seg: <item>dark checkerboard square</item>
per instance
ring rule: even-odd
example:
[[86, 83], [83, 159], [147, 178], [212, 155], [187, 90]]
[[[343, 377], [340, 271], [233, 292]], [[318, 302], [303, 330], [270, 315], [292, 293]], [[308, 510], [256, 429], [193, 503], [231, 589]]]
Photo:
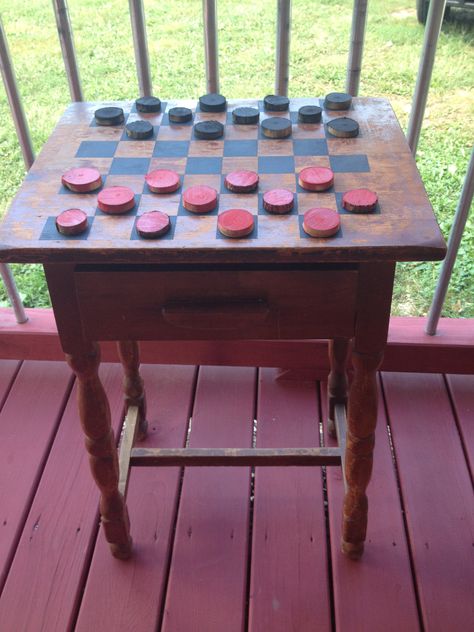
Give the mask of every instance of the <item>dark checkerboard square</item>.
[[87, 240], [90, 233], [91, 228], [94, 218], [89, 216], [88, 219], [88, 227], [85, 232], [79, 235], [74, 235], [70, 236], [64, 235], [58, 232], [57, 228], [55, 223], [56, 217], [51, 216], [47, 218], [47, 219], [39, 238], [41, 240], [71, 240], [75, 241], [80, 240]]
[[[338, 213], [339, 212], [340, 214], [359, 215], [355, 213], [345, 210], [342, 204], [342, 197], [343, 199], [344, 192], [337, 192], [336, 194], [335, 192]], [[381, 213], [381, 209], [379, 203], [376, 204], [375, 210], [368, 213], [366, 214], [379, 214]], [[363, 215], [363, 213], [359, 214]]]
[[[131, 138], [131, 137], [127, 135], [126, 129], [124, 129], [122, 135], [120, 139], [121, 141], [140, 142], [140, 140], [138, 139]], [[158, 131], [160, 126], [154, 124], [153, 129], [153, 134], [147, 138], [142, 140], [156, 140]]]
[[149, 168], [150, 160], [149, 158], [133, 158], [127, 157], [125, 158], [115, 158], [113, 159], [109, 173], [112, 175], [137, 175], [146, 174]]
[[224, 156], [227, 157], [252, 156], [256, 156], [258, 152], [258, 144], [257, 140], [224, 140]]
[[153, 157], [185, 157], [188, 155], [189, 147], [189, 141], [162, 141], [158, 140], [155, 145], [153, 153]]
[[136, 222], [138, 218], [135, 220], [130, 237], [131, 240], [152, 241], [170, 240], [174, 238], [174, 236], [176, 225], [176, 216], [170, 216], [170, 230], [164, 235], [160, 237], [153, 239], [144, 239], [137, 234], [136, 227]]
[[328, 147], [326, 139], [293, 139], [293, 145], [294, 155], [303, 156], [319, 156], [328, 155]]
[[223, 239], [233, 241], [239, 241], [243, 239], [258, 239], [258, 217], [254, 215], [254, 227], [251, 233], [245, 237], [237, 238], [228, 237], [222, 234], [219, 230], [216, 225], [216, 239]]
[[76, 153], [76, 157], [113, 157], [118, 145], [118, 141], [82, 141]]
[[190, 212], [184, 208], [182, 200], [182, 196], [178, 207], [178, 211], [177, 215], [180, 216], [180, 215], [189, 216], [203, 215], [210, 216], [217, 216], [219, 209], [219, 198], [216, 207], [213, 211], [205, 213], [196, 213]]
[[[315, 239], [315, 238], [305, 232], [303, 226], [304, 217], [305, 216], [301, 215], [298, 218], [299, 225], [299, 229], [300, 237], [302, 238]], [[325, 239], [331, 240], [335, 239], [342, 238], [343, 234], [342, 226], [341, 226], [338, 232], [334, 235], [330, 237], [329, 237]]]
[[333, 155], [329, 157], [331, 169], [336, 173], [349, 172], [369, 172], [370, 170], [367, 155], [363, 154], [356, 154], [352, 155]]
[[264, 174], [292, 173], [295, 169], [294, 159], [293, 156], [260, 156], [258, 160], [258, 172]]
[[[268, 215], [266, 216], [279, 215], [270, 213], [264, 209], [263, 202], [263, 193], [258, 193], [258, 214], [261, 215]], [[284, 215], [294, 215], [298, 214], [298, 200], [297, 195], [294, 195], [294, 204], [292, 210]]]
[[[115, 215], [130, 216], [137, 215], [138, 207], [140, 202], [141, 196], [141, 194], [135, 194], [134, 199], [135, 197], [135, 205], [131, 210], [126, 212], [126, 213], [117, 214]], [[109, 213], [104, 213], [98, 206], [97, 208], [96, 206], [95, 215], [102, 216], [112, 216], [115, 214]]]
[[185, 172], [187, 174], [220, 174], [222, 167], [222, 158], [216, 157], [188, 157]]

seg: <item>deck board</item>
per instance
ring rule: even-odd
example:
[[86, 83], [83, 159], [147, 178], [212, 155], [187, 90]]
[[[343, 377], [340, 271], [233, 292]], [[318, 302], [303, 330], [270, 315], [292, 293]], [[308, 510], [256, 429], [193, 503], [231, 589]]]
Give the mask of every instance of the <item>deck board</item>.
[[[367, 491], [369, 502], [369, 520], [366, 546], [362, 561], [351, 561], [340, 553], [342, 503], [344, 494], [342, 475], [340, 468], [327, 468], [327, 475], [334, 595], [336, 630], [340, 632], [377, 632], [382, 629], [386, 632], [416, 632], [420, 629], [413, 581], [407, 544], [401, 512], [396, 478], [388, 438], [382, 397], [379, 395], [373, 475]], [[323, 418], [327, 419], [327, 384], [321, 386]], [[337, 445], [326, 433], [325, 440], [327, 445]]]
[[2, 360], [0, 363], [0, 410], [2, 409], [9, 392], [11, 386], [17, 373], [21, 366], [21, 362], [14, 360]]
[[[245, 615], [249, 508], [250, 468], [210, 468], [186, 468], [184, 476], [163, 623], [164, 632], [198, 632], [202, 630], [209, 632], [239, 632], [243, 630]], [[250, 447], [252, 443], [256, 373], [256, 369], [235, 367], [204, 367], [200, 369], [192, 420], [192, 428], [189, 447]]]
[[[23, 363], [9, 392], [0, 415], [0, 523], [1, 527], [0, 548], [0, 590], [3, 583], [35, 491], [42, 473], [43, 464], [47, 456], [58, 425], [72, 377], [71, 371], [62, 363], [28, 361]], [[2, 371], [5, 380], [9, 377]]]
[[[179, 496], [181, 476], [177, 468], [145, 468], [133, 471], [128, 498], [136, 555], [129, 563], [111, 558], [97, 523], [98, 495], [89, 471], [78, 419], [74, 391], [70, 393], [70, 373], [63, 363], [24, 361], [18, 374], [16, 362], [0, 361], [0, 395], [8, 393], [0, 418], [0, 475], [8, 474], [10, 484], [0, 486], [6, 506], [17, 506], [16, 524], [7, 523], [19, 536], [10, 540], [9, 571], [0, 600], [0, 630], [85, 632], [90, 630], [148, 632], [166, 632], [316, 630], [341, 632], [420, 631], [414, 589], [418, 593], [425, 631], [468, 629], [474, 619], [471, 590], [474, 580], [472, 560], [473, 506], [468, 464], [474, 443], [473, 404], [473, 377], [414, 374], [383, 374], [374, 476], [368, 490], [370, 507], [368, 540], [363, 560], [354, 564], [339, 553], [342, 483], [339, 468], [328, 468], [328, 522], [325, 517], [320, 470], [257, 468], [252, 532], [250, 528], [250, 469], [187, 468]], [[150, 365], [142, 368], [147, 384], [151, 431], [145, 445], [164, 447], [182, 446], [191, 407], [193, 424], [189, 438], [190, 446], [251, 446], [252, 421], [257, 411], [258, 446], [293, 445], [318, 442], [318, 388], [325, 418], [325, 385], [313, 382], [275, 379], [279, 371], [261, 370], [258, 394], [255, 368], [202, 367], [195, 391], [195, 367]], [[113, 364], [102, 367], [117, 429], [122, 410], [121, 369]], [[385, 422], [388, 413], [401, 489], [400, 495]], [[18, 462], [31, 474], [14, 477]], [[331, 547], [323, 536], [328, 525]]]
[[451, 397], [457, 418], [461, 435], [468, 461], [472, 478], [474, 475], [474, 375], [446, 375], [447, 382]]
[[[4, 630], [20, 630], [24, 632], [63, 632], [69, 629], [74, 619], [82, 588], [83, 578], [87, 570], [90, 549], [98, 528], [98, 495], [90, 473], [77, 411], [75, 387], [69, 399], [57, 434], [42, 475], [41, 480], [22, 533], [0, 602], [0, 620]], [[101, 374], [109, 398], [114, 426], [117, 431], [123, 404], [121, 371], [117, 365], [102, 365]], [[54, 367], [57, 372], [67, 367], [58, 362]], [[36, 374], [44, 375], [46, 367], [36, 368]]]
[[442, 375], [404, 374], [383, 374], [384, 388], [395, 453], [397, 460], [418, 589], [425, 628], [431, 632], [472, 629], [474, 618], [474, 601], [471, 596], [474, 583], [473, 544], [474, 528], [474, 508], [472, 486], [445, 384]]
[[[273, 632], [313, 632], [316, 620], [319, 632], [331, 631], [330, 589], [327, 570], [326, 533], [323, 499], [322, 469], [318, 468], [257, 468], [255, 470], [255, 492], [249, 624], [250, 632], [269, 630]], [[261, 368], [259, 378], [257, 441], [257, 447], [319, 447], [319, 410], [317, 389], [314, 382], [277, 381], [278, 370]]]

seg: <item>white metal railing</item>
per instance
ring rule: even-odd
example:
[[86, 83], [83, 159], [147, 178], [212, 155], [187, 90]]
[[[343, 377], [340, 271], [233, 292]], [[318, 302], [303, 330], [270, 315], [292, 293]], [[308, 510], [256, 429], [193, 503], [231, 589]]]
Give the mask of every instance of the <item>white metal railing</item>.
[[[407, 133], [407, 140], [414, 156], [415, 155], [422, 124], [441, 25], [447, 0], [431, 0], [425, 31], [424, 42], [412, 104]], [[472, 201], [474, 185], [473, 160], [472, 156], [451, 232], [446, 260], [439, 278], [427, 326], [427, 333], [435, 333], [455, 260]], [[4, 30], [0, 20], [0, 58], [2, 75], [26, 168], [30, 167], [35, 160], [27, 124], [17, 87]], [[52, 0], [62, 53], [72, 101], [82, 101], [83, 97], [67, 4], [67, 0]], [[152, 89], [143, 0], [129, 0], [129, 7], [140, 96], [152, 95]], [[275, 93], [281, 95], [288, 94], [291, 20], [291, 0], [277, 0], [276, 58], [275, 63]], [[368, 0], [354, 0], [346, 79], [346, 91], [354, 96], [358, 95], [361, 70]], [[208, 92], [219, 92], [218, 44], [217, 37], [217, 0], [203, 0], [204, 45], [205, 53], [206, 87]], [[0, 271], [19, 322], [21, 318], [26, 318], [8, 266], [2, 265]]]

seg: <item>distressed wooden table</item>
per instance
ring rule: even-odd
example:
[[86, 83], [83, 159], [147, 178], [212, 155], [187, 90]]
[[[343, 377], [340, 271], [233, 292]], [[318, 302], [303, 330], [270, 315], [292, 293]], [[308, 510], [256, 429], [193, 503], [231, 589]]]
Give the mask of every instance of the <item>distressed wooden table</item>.
[[[291, 99], [289, 112], [267, 114], [260, 101], [230, 101], [227, 112], [212, 114], [200, 112], [196, 102], [179, 102], [193, 109], [193, 122], [180, 125], [169, 124], [167, 110], [178, 103], [164, 103], [160, 114], [139, 114], [132, 103], [71, 104], [26, 177], [0, 229], [0, 261], [43, 263], [63, 349], [78, 381], [79, 408], [93, 475], [101, 492], [100, 508], [106, 537], [115, 556], [126, 559], [132, 549], [125, 498], [130, 465], [330, 465], [342, 463], [346, 481], [342, 550], [353, 559], [361, 556], [367, 525], [367, 486], [370, 479], [377, 409], [376, 371], [381, 361], [388, 329], [395, 261], [442, 259], [446, 249], [415, 164], [390, 104], [381, 99], [354, 99], [350, 112], [324, 112], [321, 124], [298, 124], [297, 111], [302, 105], [319, 103], [319, 99]], [[145, 394], [139, 370], [138, 340], [263, 339], [328, 338], [331, 369], [328, 382], [329, 422], [339, 438], [339, 448], [259, 450], [149, 450], [133, 446], [136, 435], [146, 434]], [[135, 209], [121, 216], [106, 215], [97, 208], [97, 193], [75, 194], [61, 186], [61, 174], [69, 168], [83, 165], [98, 167], [106, 185], [126, 185], [135, 191]], [[119, 456], [111, 430], [108, 400], [97, 374], [100, 361], [98, 341], [116, 339], [125, 374], [124, 388], [128, 411]], [[293, 127], [289, 139], [265, 139], [258, 125], [233, 126], [231, 109], [242, 104], [260, 108], [260, 121], [271, 114], [292, 119]], [[125, 110], [125, 122], [147, 118], [155, 128], [152, 139], [143, 141], [129, 140], [123, 126], [102, 127], [94, 124], [94, 111], [103, 105], [118, 105]], [[307, 237], [302, 228], [303, 212], [318, 205], [339, 211], [342, 229], [331, 239]], [[255, 229], [247, 238], [232, 240], [217, 233], [217, 214], [229, 208], [245, 208], [254, 214]], [[208, 184], [219, 191], [218, 209], [205, 215], [190, 214], [182, 207], [182, 191], [192, 184]], [[163, 239], [142, 241], [137, 235], [134, 224], [140, 213], [157, 208], [170, 214], [172, 229]], [[330, 166], [335, 173], [334, 187], [323, 193], [303, 191], [296, 175], [305, 166]], [[154, 195], [146, 187], [143, 175], [157, 167], [174, 169], [182, 176], [182, 188], [173, 194]], [[69, 207], [80, 207], [90, 216], [87, 233], [70, 238], [56, 233], [55, 215]], [[353, 187], [376, 190], [380, 201], [372, 214], [350, 214], [342, 208], [342, 194]], [[262, 193], [279, 186], [295, 192], [295, 207], [289, 215], [273, 216], [263, 211]], [[223, 186], [224, 175], [235, 169], [251, 169], [260, 175], [258, 193], [232, 194]], [[359, 121], [360, 135], [353, 139], [333, 138], [324, 123], [342, 114]], [[225, 124], [224, 138], [207, 142], [194, 138], [193, 123], [212, 118]], [[354, 377], [347, 397], [346, 359], [351, 352]]]

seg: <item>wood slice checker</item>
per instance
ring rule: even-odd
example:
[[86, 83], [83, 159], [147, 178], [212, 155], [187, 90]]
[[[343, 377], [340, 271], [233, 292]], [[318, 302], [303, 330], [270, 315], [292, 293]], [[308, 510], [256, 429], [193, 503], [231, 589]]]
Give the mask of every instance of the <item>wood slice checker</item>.
[[[382, 99], [353, 98], [335, 93], [324, 99], [283, 99], [272, 95], [260, 100], [227, 101], [222, 95], [205, 95], [198, 101], [163, 102], [154, 97], [132, 103], [74, 103], [69, 106], [26, 177], [0, 228], [0, 262], [43, 263], [63, 350], [79, 384], [80, 412], [93, 475], [101, 493], [100, 509], [104, 531], [114, 556], [126, 560], [133, 552], [125, 498], [131, 466], [288, 465], [343, 465], [346, 488], [343, 512], [342, 551], [355, 560], [362, 555], [367, 525], [367, 486], [370, 479], [377, 406], [376, 372], [382, 359], [388, 327], [396, 261], [442, 260], [446, 248], [414, 161], [390, 104]], [[146, 449], [134, 443], [146, 434], [146, 402], [137, 340], [173, 340], [309, 339], [328, 338], [331, 370], [328, 379], [329, 427], [339, 438], [339, 448], [221, 449]], [[119, 454], [111, 430], [109, 404], [98, 375], [100, 362], [99, 341], [116, 340], [125, 375], [124, 392], [128, 409]], [[350, 355], [355, 376], [348, 392], [345, 366]]]

